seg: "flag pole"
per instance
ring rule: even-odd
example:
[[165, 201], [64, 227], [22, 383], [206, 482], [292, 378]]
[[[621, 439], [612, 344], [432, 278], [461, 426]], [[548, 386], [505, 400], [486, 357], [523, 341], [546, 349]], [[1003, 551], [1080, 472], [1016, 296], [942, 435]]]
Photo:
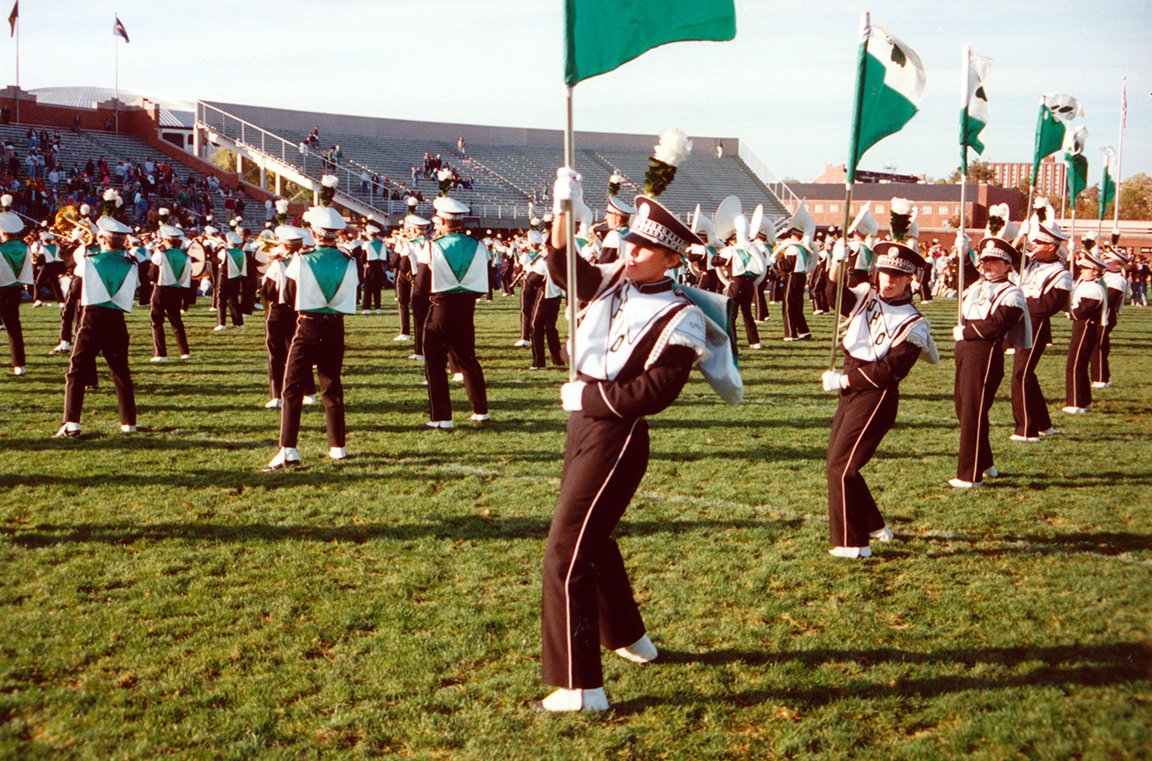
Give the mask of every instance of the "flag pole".
[[17, 123], [20, 123], [20, 28], [21, 26], [18, 13], [15, 19], [15, 32], [16, 44], [15, 48], [16, 56], [15, 68], [16, 82], [16, 91], [15, 118]]
[[1036, 183], [1039, 171], [1040, 162], [1040, 158], [1036, 155], [1040, 147], [1046, 101], [1046, 96], [1041, 96], [1041, 106], [1038, 115], [1035, 138], [1033, 163], [1031, 173], [1029, 191], [1026, 214], [1024, 218], [1025, 222], [1029, 224], [1031, 219], [1036, 188]]
[[[575, 232], [574, 204], [569, 200], [564, 202], [566, 262], [567, 280], [567, 316], [569, 325], [568, 348], [569, 382], [575, 382], [577, 378], [576, 362], [577, 358], [576, 333], [577, 321], [576, 272], [576, 257], [580, 254], [576, 251]], [[564, 163], [567, 168], [574, 169], [573, 85], [566, 85], [566, 128], [564, 138]]]
[[968, 165], [967, 120], [971, 73], [971, 47], [967, 44], [962, 47], [962, 100], [961, 123], [961, 152], [962, 166], [959, 226], [959, 245], [957, 245], [957, 326], [962, 325], [963, 313], [964, 271], [967, 257], [966, 226], [966, 190], [969, 176]]
[[1126, 123], [1126, 75], [1122, 79], [1122, 96], [1121, 117], [1119, 129], [1116, 167], [1117, 169], [1117, 176], [1113, 178], [1115, 189], [1114, 212], [1114, 228], [1118, 228], [1121, 192], [1121, 182], [1123, 147], [1123, 136]]
[[856, 165], [859, 158], [857, 154], [864, 90], [864, 84], [867, 56], [867, 47], [870, 34], [870, 16], [866, 10], [861, 17], [860, 42], [853, 110], [849, 162], [846, 168], [844, 214], [844, 219], [841, 231], [845, 257], [840, 264], [836, 285], [834, 324], [830, 353], [829, 370], [836, 370], [838, 346], [841, 328], [841, 310], [845, 285], [848, 275], [847, 258], [849, 245], [848, 236], [852, 219], [851, 206]]
[[[118, 40], [119, 34], [114, 42], [115, 77], [114, 82], [115, 87], [114, 102], [115, 133], [119, 134], [119, 97], [118, 74], [118, 53], [119, 45]], [[118, 19], [118, 15], [115, 17]]]

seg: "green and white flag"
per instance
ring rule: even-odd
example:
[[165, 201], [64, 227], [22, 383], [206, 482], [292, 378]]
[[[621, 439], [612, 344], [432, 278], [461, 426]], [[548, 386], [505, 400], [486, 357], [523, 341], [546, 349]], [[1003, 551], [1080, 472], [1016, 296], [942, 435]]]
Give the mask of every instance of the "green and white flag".
[[1043, 96], [1037, 125], [1034, 157], [1030, 183], [1035, 186], [1041, 160], [1061, 149], [1064, 144], [1067, 123], [1084, 115], [1083, 106], [1078, 100], [1068, 95], [1056, 93]]
[[1067, 170], [1067, 182], [1070, 203], [1074, 205], [1077, 197], [1087, 186], [1088, 178], [1088, 162], [1084, 153], [1088, 133], [1086, 128], [1081, 126], [1067, 136], [1064, 147]]
[[1117, 163], [1117, 155], [1113, 148], [1103, 146], [1102, 150], [1105, 155], [1104, 159], [1103, 174], [1098, 211], [1098, 220], [1103, 220], [1107, 206], [1114, 200], [1116, 191], [1115, 179], [1118, 172]]
[[565, 83], [570, 86], [592, 77], [608, 72], [658, 46], [677, 41], [725, 41], [735, 39], [736, 25], [734, 0], [595, 0], [565, 0]]
[[990, 109], [984, 85], [991, 67], [991, 59], [973, 54], [970, 46], [965, 45], [963, 51], [961, 132], [960, 134], [962, 153], [961, 171], [965, 177], [968, 172], [968, 148], [974, 149], [977, 154], [982, 154], [985, 147], [979, 136], [989, 121]]
[[880, 26], [871, 27], [869, 15], [866, 11], [862, 16], [860, 48], [853, 119], [852, 140], [846, 180], [849, 185], [853, 183], [858, 162], [865, 152], [883, 138], [898, 131], [917, 113], [925, 85], [925, 72], [919, 56], [909, 47]]

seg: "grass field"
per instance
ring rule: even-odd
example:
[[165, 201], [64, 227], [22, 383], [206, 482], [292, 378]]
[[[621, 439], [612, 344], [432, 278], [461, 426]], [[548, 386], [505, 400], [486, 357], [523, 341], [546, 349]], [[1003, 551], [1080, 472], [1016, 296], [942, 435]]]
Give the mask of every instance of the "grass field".
[[129, 317], [141, 433], [121, 436], [110, 379], [86, 399], [81, 440], [51, 440], [60, 420], [66, 359], [45, 356], [57, 336], [57, 311], [25, 307], [29, 376], [0, 375], [0, 564], [0, 757], [13, 758], [295, 757], [396, 755], [423, 758], [945, 758], [1132, 759], [1152, 757], [1149, 624], [1152, 594], [1152, 310], [1127, 309], [1113, 339], [1114, 387], [1097, 393], [1096, 410], [1074, 419], [1060, 413], [1068, 324], [1062, 320], [1039, 373], [1061, 434], [1038, 444], [1012, 444], [1007, 381], [993, 410], [992, 445], [1004, 477], [980, 491], [956, 492], [945, 484], [956, 467], [950, 325], [955, 302], [925, 305], [944, 357], [939, 365], [918, 364], [903, 385], [900, 419], [866, 473], [897, 538], [863, 562], [828, 557], [824, 456], [835, 399], [819, 390], [832, 319], [814, 316], [815, 343], [783, 344], [776, 306], [764, 351], [742, 357], [748, 398], [739, 408], [724, 407], [696, 374], [678, 403], [652, 423], [652, 463], [618, 534], [661, 662], [642, 668], [605, 656], [609, 714], [535, 715], [525, 705], [548, 689], [539, 682], [539, 569], [561, 463], [565, 418], [557, 398], [563, 372], [526, 373], [528, 350], [511, 348], [518, 327], [514, 299], [499, 299], [479, 308], [479, 339], [494, 421], [484, 428], [469, 423], [462, 387], [454, 385], [458, 428], [453, 434], [425, 430], [426, 395], [391, 315], [350, 318], [345, 377], [351, 460], [328, 462], [321, 409], [306, 407], [300, 448], [307, 467], [268, 476], [258, 470], [275, 453], [278, 413], [266, 410], [262, 325], [215, 335], [203, 305], [189, 315], [193, 360], [153, 366], [146, 313]]

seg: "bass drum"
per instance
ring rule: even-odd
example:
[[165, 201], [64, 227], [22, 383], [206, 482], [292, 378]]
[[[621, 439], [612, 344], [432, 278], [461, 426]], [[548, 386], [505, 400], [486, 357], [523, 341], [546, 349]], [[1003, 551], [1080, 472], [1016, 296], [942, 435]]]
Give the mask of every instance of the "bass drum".
[[207, 267], [206, 254], [202, 245], [198, 242], [193, 241], [185, 251], [191, 260], [192, 264], [191, 274], [193, 278], [199, 278], [205, 274]]

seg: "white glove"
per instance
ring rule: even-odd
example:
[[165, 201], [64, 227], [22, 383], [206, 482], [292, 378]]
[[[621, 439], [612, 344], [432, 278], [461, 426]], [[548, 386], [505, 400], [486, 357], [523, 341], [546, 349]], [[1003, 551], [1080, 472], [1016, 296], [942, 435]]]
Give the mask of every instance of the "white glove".
[[836, 241], [833, 250], [831, 260], [834, 263], [841, 263], [847, 261], [847, 247], [843, 239]]
[[559, 167], [556, 173], [556, 178], [553, 189], [553, 214], [560, 214], [564, 209], [564, 201], [571, 201], [574, 208], [579, 208], [583, 203], [583, 192], [581, 182], [581, 176], [569, 167]]
[[834, 392], [847, 387], [847, 377], [842, 374], [839, 370], [834, 369], [826, 371], [822, 375], [823, 390], [827, 392]]
[[952, 327], [952, 333], [954, 340], [958, 342], [964, 340], [964, 327], [959, 325]]
[[582, 396], [586, 383], [582, 381], [566, 382], [561, 388], [561, 392], [562, 406], [565, 411], [573, 412], [582, 410]]
[[970, 239], [965, 233], [958, 233], [955, 240], [955, 249], [962, 254], [968, 250]]

